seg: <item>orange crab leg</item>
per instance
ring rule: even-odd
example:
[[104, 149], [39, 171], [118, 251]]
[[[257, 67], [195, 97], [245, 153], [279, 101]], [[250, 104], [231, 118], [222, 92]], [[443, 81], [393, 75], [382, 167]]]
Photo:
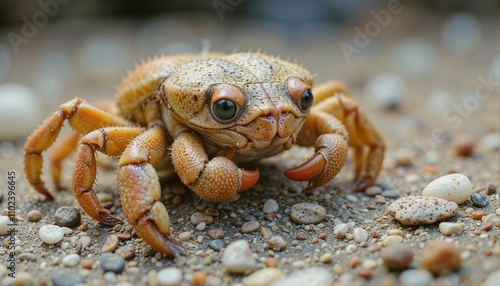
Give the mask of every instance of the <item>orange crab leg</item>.
[[97, 150], [111, 156], [119, 156], [133, 139], [143, 132], [144, 128], [134, 127], [109, 127], [93, 131], [81, 139], [76, 158], [73, 176], [73, 192], [81, 207], [94, 219], [106, 225], [116, 225], [122, 221], [115, 217], [106, 209], [101, 204], [92, 188], [96, 177], [96, 164], [95, 151]]
[[77, 132], [72, 132], [56, 142], [53, 146], [53, 151], [50, 155], [49, 159], [51, 167], [51, 172], [54, 184], [56, 189], [60, 189], [60, 182], [62, 166], [61, 165], [62, 161], [71, 155], [76, 149], [78, 142], [80, 138], [80, 134], [76, 133]]

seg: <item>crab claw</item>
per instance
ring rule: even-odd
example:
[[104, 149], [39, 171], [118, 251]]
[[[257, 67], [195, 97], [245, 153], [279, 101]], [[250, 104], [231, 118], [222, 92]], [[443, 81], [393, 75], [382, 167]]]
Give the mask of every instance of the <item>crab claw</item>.
[[326, 165], [326, 161], [322, 154], [317, 153], [310, 159], [301, 165], [297, 167], [284, 171], [285, 176], [292, 180], [299, 181], [307, 181], [316, 178], [324, 172]]
[[258, 170], [252, 171], [245, 170], [241, 170], [241, 181], [240, 192], [244, 191], [255, 185], [258, 180], [260, 176], [260, 174]]

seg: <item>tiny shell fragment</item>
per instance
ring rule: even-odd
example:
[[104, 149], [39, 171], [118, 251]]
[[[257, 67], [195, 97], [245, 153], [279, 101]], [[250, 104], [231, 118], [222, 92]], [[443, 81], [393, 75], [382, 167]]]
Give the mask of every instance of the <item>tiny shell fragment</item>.
[[404, 225], [412, 225], [429, 224], [454, 216], [458, 211], [458, 206], [456, 203], [448, 201], [444, 199], [424, 196], [407, 196], [397, 200], [388, 206], [387, 210], [388, 214], [392, 216], [397, 220]]
[[440, 198], [460, 204], [468, 200], [469, 197], [472, 193], [472, 184], [466, 175], [455, 173], [453, 174], [449, 174], [436, 179], [429, 183], [423, 190], [422, 195]]

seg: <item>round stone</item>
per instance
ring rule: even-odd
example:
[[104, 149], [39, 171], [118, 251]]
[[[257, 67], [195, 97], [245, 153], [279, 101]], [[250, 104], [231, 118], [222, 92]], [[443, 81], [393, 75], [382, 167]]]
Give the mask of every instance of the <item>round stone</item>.
[[263, 268], [253, 273], [246, 277], [242, 280], [243, 285], [248, 286], [255, 286], [270, 285], [275, 281], [279, 279], [283, 276], [283, 272], [280, 269], [276, 268]]
[[54, 219], [55, 219], [55, 223], [60, 226], [69, 227], [73, 227], [79, 225], [81, 222], [81, 215], [79, 210], [73, 207], [66, 206], [60, 208], [56, 211]]
[[288, 276], [283, 277], [276, 281], [271, 284], [271, 286], [300, 286], [304, 285], [327, 286], [331, 286], [333, 283], [333, 276], [330, 271], [324, 268], [316, 267], [305, 269], [304, 270], [294, 271]]
[[201, 212], [194, 212], [196, 213], [192, 214], [190, 220], [192, 224], [196, 226], [200, 223], [203, 222], [207, 225], [209, 225], [213, 222], [213, 218], [211, 215]]
[[15, 140], [26, 137], [42, 122], [44, 115], [44, 111], [43, 104], [35, 91], [31, 87], [16, 83], [5, 83], [0, 85], [0, 122], [15, 122], [15, 124], [0, 124], [0, 141]]
[[292, 220], [296, 223], [303, 224], [316, 224], [322, 221], [326, 216], [326, 212], [325, 208], [319, 205], [310, 203], [300, 203], [293, 205], [290, 211], [290, 216]]
[[354, 240], [359, 243], [363, 242], [367, 240], [369, 236], [368, 232], [366, 230], [362, 228], [355, 228], [353, 232]]
[[397, 190], [385, 190], [380, 194], [383, 196], [387, 198], [397, 198], [401, 196], [401, 193]]
[[126, 245], [116, 249], [115, 254], [127, 260], [132, 258], [135, 257], [135, 247], [131, 245]]
[[73, 267], [78, 265], [80, 261], [80, 256], [77, 254], [68, 254], [70, 255], [66, 255], [62, 260], [62, 264], [65, 266], [69, 267]]
[[222, 249], [226, 247], [226, 245], [224, 241], [223, 240], [215, 239], [216, 240], [211, 240], [208, 245], [209, 245], [210, 248], [216, 251], [220, 251]]
[[481, 38], [481, 28], [477, 18], [470, 14], [461, 12], [460, 13], [456, 13], [448, 17], [443, 24], [441, 32], [441, 37], [444, 47], [455, 54], [465, 54], [472, 51], [480, 44]]
[[183, 278], [183, 274], [181, 270], [175, 267], [169, 267], [162, 269], [158, 272], [157, 277], [158, 284], [162, 286], [176, 286], [181, 284]]
[[273, 199], [268, 199], [264, 204], [262, 210], [265, 214], [271, 213], [275, 213], [278, 212], [279, 208], [279, 205], [277, 201]]
[[460, 204], [466, 201], [472, 193], [472, 184], [466, 175], [455, 173], [440, 177], [432, 181], [427, 185], [425, 187], [422, 192], [422, 196], [428, 196], [440, 198]]
[[59, 242], [63, 239], [64, 235], [63, 231], [60, 226], [52, 225], [43, 225], [39, 230], [39, 237], [40, 237], [42, 241], [48, 244], [55, 244]]
[[441, 222], [439, 225], [439, 231], [444, 235], [449, 236], [453, 234], [457, 234], [461, 233], [463, 229], [461, 225], [458, 223], [445, 222]]
[[461, 267], [461, 261], [460, 252], [454, 244], [445, 241], [439, 240], [432, 241], [423, 249], [421, 257], [421, 263], [424, 268], [429, 271], [437, 275], [446, 275], [451, 273], [455, 270]]
[[403, 74], [413, 79], [418, 80], [427, 79], [433, 75], [436, 65], [437, 54], [432, 44], [426, 40], [414, 37], [408, 38], [399, 41], [391, 52], [391, 63], [394, 69], [399, 74]]
[[12, 279], [12, 284], [13, 286], [17, 286], [32, 285], [34, 281], [33, 275], [31, 273], [24, 271], [20, 271], [20, 272], [15, 274], [15, 277], [13, 281]]
[[118, 247], [119, 241], [119, 240], [117, 236], [118, 235], [110, 234], [105, 240], [101, 249], [102, 252], [112, 252]]
[[260, 227], [260, 223], [257, 221], [251, 221], [244, 223], [241, 227], [240, 231], [243, 233], [249, 233], [258, 230]]
[[6, 235], [11, 229], [15, 229], [9, 226], [9, 225], [11, 222], [10, 218], [7, 216], [0, 216], [0, 235]]
[[383, 249], [381, 252], [381, 257], [385, 266], [390, 269], [399, 270], [405, 269], [409, 266], [412, 261], [414, 255], [412, 250], [408, 246], [400, 244], [392, 245]]
[[33, 210], [29, 212], [28, 211], [27, 217], [28, 221], [33, 222], [35, 222], [41, 219], [41, 212], [38, 210]]
[[402, 243], [404, 239], [402, 236], [396, 235], [390, 235], [386, 237], [382, 240], [382, 245], [386, 247], [394, 245], [397, 245]]
[[470, 199], [473, 203], [476, 206], [481, 207], [485, 207], [488, 203], [488, 197], [483, 194], [479, 193], [473, 193], [470, 197]]
[[282, 236], [273, 236], [267, 241], [268, 247], [275, 251], [280, 251], [286, 248], [287, 243]]
[[407, 196], [401, 198], [390, 204], [387, 208], [387, 213], [404, 225], [412, 225], [429, 224], [454, 216], [458, 211], [458, 205], [454, 202], [435, 197], [421, 196]]
[[224, 237], [225, 231], [223, 229], [219, 228], [214, 228], [216, 229], [212, 229], [208, 230], [208, 236], [212, 238], [213, 239], [219, 239]]
[[365, 98], [370, 105], [376, 108], [383, 109], [391, 109], [399, 107], [400, 104], [405, 93], [405, 83], [399, 75], [391, 73], [383, 73], [377, 75], [368, 81], [366, 85], [363, 93]]
[[434, 278], [432, 274], [425, 270], [419, 269], [409, 269], [411, 270], [407, 270], [403, 271], [399, 277], [399, 281], [401, 285], [402, 286], [423, 286], [430, 285]]
[[79, 284], [83, 284], [86, 282], [84, 277], [77, 273], [72, 271], [70, 271], [67, 269], [57, 269], [51, 273], [50, 278], [51, 281], [54, 286], [71, 286]]
[[100, 263], [101, 267], [106, 271], [110, 271], [115, 273], [119, 273], [122, 272], [125, 266], [125, 260], [121, 257], [115, 254], [111, 253], [105, 253], [101, 255]]
[[436, 116], [440, 116], [449, 109], [452, 108], [454, 101], [455, 103], [455, 98], [451, 92], [447, 90], [435, 90], [428, 95], [425, 102], [425, 107], [427, 111]]
[[365, 190], [365, 195], [372, 197], [373, 197], [382, 193], [382, 188], [378, 186], [371, 186]]
[[256, 261], [252, 254], [249, 244], [246, 240], [238, 240], [228, 245], [222, 256], [222, 263], [228, 272], [232, 273], [241, 274], [250, 271], [254, 270], [257, 265]]

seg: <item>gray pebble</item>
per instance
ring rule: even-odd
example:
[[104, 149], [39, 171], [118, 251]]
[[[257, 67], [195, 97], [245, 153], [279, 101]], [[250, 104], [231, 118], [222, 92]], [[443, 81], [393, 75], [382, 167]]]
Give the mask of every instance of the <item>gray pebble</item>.
[[365, 194], [368, 196], [373, 197], [382, 193], [382, 188], [378, 186], [371, 186], [365, 190]]
[[397, 190], [385, 190], [380, 194], [383, 196], [387, 198], [397, 198], [401, 196], [401, 193]]
[[70, 286], [78, 284], [85, 283], [86, 282], [84, 277], [77, 273], [67, 269], [58, 269], [54, 271], [53, 271], [50, 277], [51, 281], [54, 286]]
[[55, 219], [55, 223], [60, 226], [69, 227], [78, 226], [81, 222], [81, 215], [78, 209], [77, 209], [73, 207], [66, 206], [60, 208], [56, 211], [54, 219]]
[[271, 213], [275, 213], [278, 212], [279, 208], [279, 205], [277, 201], [273, 199], [268, 199], [264, 204], [262, 210], [265, 214]]
[[241, 226], [240, 231], [243, 233], [249, 233], [258, 230], [260, 227], [260, 223], [257, 221], [248, 221]]
[[300, 203], [293, 205], [290, 211], [290, 215], [292, 220], [296, 223], [305, 224], [315, 224], [321, 222], [326, 216], [326, 212], [325, 208], [319, 205], [310, 203]]
[[402, 286], [425, 286], [430, 284], [433, 280], [433, 275], [429, 272], [425, 270], [421, 269], [409, 269], [411, 270], [406, 270], [402, 272], [399, 278], [399, 281]]
[[220, 251], [222, 249], [226, 247], [225, 241], [217, 239], [215, 240], [211, 240], [208, 245], [209, 245], [210, 248], [216, 251]]
[[101, 267], [106, 271], [111, 271], [116, 273], [120, 273], [124, 269], [125, 265], [125, 260], [121, 257], [115, 254], [111, 253], [105, 253], [101, 255], [100, 263]]
[[475, 206], [481, 207], [485, 207], [488, 203], [488, 199], [484, 194], [478, 193], [473, 193], [470, 197], [471, 200]]

